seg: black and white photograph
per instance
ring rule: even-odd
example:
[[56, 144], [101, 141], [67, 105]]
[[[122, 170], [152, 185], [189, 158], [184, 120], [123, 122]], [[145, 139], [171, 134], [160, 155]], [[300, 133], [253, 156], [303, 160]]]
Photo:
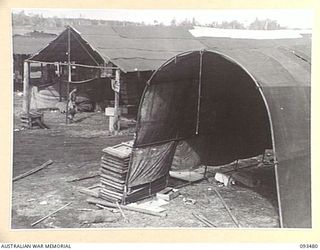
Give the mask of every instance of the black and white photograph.
[[13, 8], [11, 12], [12, 24], [12, 162], [11, 229], [45, 230], [62, 229], [144, 229], [253, 229], [312, 229], [311, 148], [311, 84], [313, 11], [309, 9], [93, 9]]

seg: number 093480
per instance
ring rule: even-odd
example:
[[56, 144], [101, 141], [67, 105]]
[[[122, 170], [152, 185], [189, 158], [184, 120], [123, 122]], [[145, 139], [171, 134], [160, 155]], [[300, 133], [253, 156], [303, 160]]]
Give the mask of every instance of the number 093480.
[[310, 249], [310, 248], [314, 249], [318, 248], [318, 244], [300, 244], [300, 248], [305, 249]]

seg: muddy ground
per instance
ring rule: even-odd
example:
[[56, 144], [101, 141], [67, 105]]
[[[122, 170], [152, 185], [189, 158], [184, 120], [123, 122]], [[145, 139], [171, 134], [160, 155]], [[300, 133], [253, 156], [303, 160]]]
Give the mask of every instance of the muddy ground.
[[[218, 190], [233, 214], [239, 222], [241, 227], [253, 228], [251, 227], [264, 228], [279, 227], [274, 171], [272, 166], [260, 164], [254, 167], [242, 169], [261, 182], [258, 187], [250, 188], [240, 184], [229, 186], [220, 186], [213, 177], [218, 168], [208, 168], [208, 179], [180, 188], [180, 195], [165, 205], [167, 216], [163, 218], [124, 210], [125, 220], [119, 211], [105, 211], [103, 220], [92, 223], [85, 222], [83, 218], [89, 218], [94, 211], [99, 211], [98, 207], [87, 203], [88, 196], [79, 192], [79, 188], [99, 184], [99, 177], [70, 182], [74, 178], [97, 173], [102, 149], [106, 147], [133, 139], [134, 124], [131, 119], [123, 119], [121, 123], [123, 128], [119, 136], [112, 136], [108, 131], [108, 122], [104, 113], [85, 113], [77, 114], [73, 124], [65, 125], [65, 116], [57, 111], [44, 111], [44, 121], [51, 129], [21, 130], [20, 116], [22, 104], [22, 97], [15, 92], [14, 97], [13, 176], [21, 174], [51, 159], [53, 163], [44, 169], [20, 180], [13, 182], [12, 201], [12, 229], [43, 228], [111, 228], [170, 227], [175, 228], [188, 227], [206, 227], [202, 222], [195, 218], [193, 214], [202, 215], [212, 222], [218, 228], [237, 227], [214, 190]], [[70, 202], [71, 204], [33, 227], [30, 224]], [[250, 165], [261, 162], [261, 156], [247, 160], [240, 161], [241, 166]], [[172, 177], [169, 184], [176, 186], [185, 183]], [[186, 199], [193, 199], [195, 204], [185, 204]], [[218, 171], [223, 171], [223, 167]]]

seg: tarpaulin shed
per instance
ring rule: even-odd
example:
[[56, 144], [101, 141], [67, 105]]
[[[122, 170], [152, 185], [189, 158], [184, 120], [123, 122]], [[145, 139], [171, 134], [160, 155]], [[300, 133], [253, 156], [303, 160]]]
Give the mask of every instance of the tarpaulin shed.
[[143, 90], [145, 83], [153, 71], [171, 57], [186, 50], [200, 49], [205, 46], [191, 35], [186, 28], [170, 27], [136, 26], [119, 27], [105, 26], [74, 26], [66, 29], [53, 41], [39, 52], [31, 57], [28, 61], [34, 61], [47, 63], [64, 62], [68, 61], [67, 49], [68, 29], [71, 33], [70, 50], [70, 60], [77, 64], [97, 66], [107, 66], [116, 67], [121, 71], [120, 76], [120, 103], [129, 106], [137, 106]]
[[[272, 41], [249, 41], [238, 39], [207, 39], [203, 42], [209, 50], [192, 51], [179, 54], [166, 62], [152, 75], [146, 87], [140, 104], [135, 142], [127, 179], [128, 194], [137, 187], [154, 183], [168, 175], [178, 142], [185, 141], [200, 157], [203, 165], [218, 165], [231, 162], [237, 159], [246, 158], [263, 153], [265, 149], [272, 148], [274, 152], [280, 218], [282, 227], [311, 227], [310, 111], [311, 61], [303, 55], [310, 55], [310, 39], [300, 39]], [[303, 51], [295, 50], [300, 47]]]
[[[89, 47], [90, 51], [98, 54], [106, 62], [110, 62], [119, 67], [124, 72], [146, 71], [155, 70], [163, 63], [171, 57], [186, 50], [199, 49], [204, 48], [204, 45], [189, 33], [187, 29], [179, 27], [130, 26], [119, 27], [117, 26], [75, 26], [71, 27], [72, 33], [75, 36], [84, 44]], [[64, 51], [58, 39], [38, 54], [31, 58], [32, 60], [51, 61], [58, 61], [57, 57], [61, 57], [63, 55], [56, 55], [59, 49]], [[75, 52], [73, 56], [77, 56]]]

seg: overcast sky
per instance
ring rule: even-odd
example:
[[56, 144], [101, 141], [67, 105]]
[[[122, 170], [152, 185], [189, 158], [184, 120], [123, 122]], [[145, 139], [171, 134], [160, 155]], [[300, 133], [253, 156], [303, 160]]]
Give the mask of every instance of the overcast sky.
[[300, 28], [305, 29], [312, 28], [313, 24], [313, 10], [292, 10], [276, 9], [272, 10], [260, 9], [253, 9], [247, 10], [243, 9], [223, 10], [179, 10], [167, 9], [163, 10], [157, 9], [144, 10], [122, 9], [16, 9], [12, 11], [16, 13], [24, 10], [26, 14], [41, 14], [45, 17], [53, 17], [53, 16], [69, 18], [77, 18], [79, 17], [92, 19], [115, 20], [123, 21], [144, 22], [147, 24], [152, 24], [156, 22], [168, 25], [174, 18], [178, 23], [186, 19], [192, 20], [193, 17], [202, 25], [209, 23], [236, 20], [245, 24], [246, 25], [255, 20], [255, 18], [264, 19], [268, 18], [277, 21], [280, 25], [290, 28]]

